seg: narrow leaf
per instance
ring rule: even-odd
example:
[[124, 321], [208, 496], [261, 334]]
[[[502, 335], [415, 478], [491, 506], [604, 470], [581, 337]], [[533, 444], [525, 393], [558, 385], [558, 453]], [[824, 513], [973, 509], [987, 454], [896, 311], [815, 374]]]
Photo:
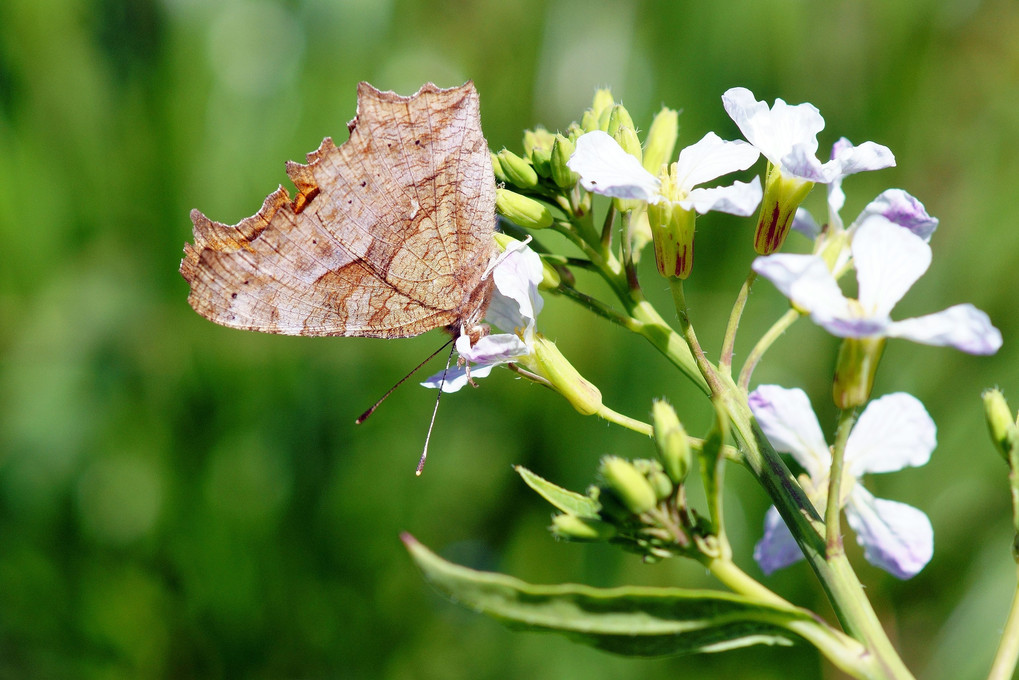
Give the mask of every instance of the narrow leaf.
[[757, 644], [789, 645], [800, 638], [786, 629], [791, 625], [811, 626], [816, 624], [807, 612], [763, 604], [738, 595], [707, 590], [637, 587], [602, 589], [577, 584], [533, 585], [505, 575], [473, 570], [447, 562], [430, 551], [407, 533], [402, 539], [425, 578], [442, 593], [460, 605], [487, 615], [515, 629], [562, 633], [574, 640], [610, 652], [632, 656], [656, 656], [720, 651]]
[[520, 465], [513, 467], [529, 487], [562, 512], [582, 518], [595, 519], [599, 517], [600, 504], [592, 498], [560, 487], [548, 481]]

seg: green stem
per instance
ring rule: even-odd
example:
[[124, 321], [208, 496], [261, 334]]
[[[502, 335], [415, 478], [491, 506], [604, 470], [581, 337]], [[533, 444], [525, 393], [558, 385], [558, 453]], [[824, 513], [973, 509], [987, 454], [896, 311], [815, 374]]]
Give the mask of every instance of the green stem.
[[[799, 621], [783, 624], [789, 630], [799, 635], [815, 646], [831, 663], [849, 675], [866, 678], [874, 676], [873, 660], [860, 643], [841, 632], [833, 629], [822, 621], [816, 620], [812, 622]], [[802, 611], [749, 576], [731, 561], [718, 558], [708, 558], [703, 561], [708, 571], [727, 587], [737, 593], [776, 607]]]
[[640, 285], [637, 277], [637, 273], [632, 254], [632, 245], [630, 232], [634, 211], [630, 210], [623, 213], [622, 218], [621, 250], [624, 269], [626, 276], [627, 286], [632, 293], [639, 293], [640, 289]]
[[670, 278], [669, 282], [680, 323], [681, 331], [694, 358], [698, 369], [710, 387], [712, 395], [717, 394], [722, 387], [719, 383], [717, 371], [707, 358], [698, 340], [689, 318], [688, 308], [686, 303], [682, 279]]
[[987, 680], [1008, 680], [1013, 677], [1019, 655], [1019, 587], [1013, 597], [1011, 606], [998, 649]]
[[731, 376], [731, 371], [736, 333], [749, 296], [750, 290], [757, 276], [756, 272], [751, 270], [743, 284], [732, 309], [724, 335], [721, 355], [719, 361], [719, 367], [724, 375]]
[[603, 404], [595, 414], [605, 420], [622, 426], [649, 437], [653, 435], [653, 429], [651, 425], [616, 412]]
[[754, 370], [766, 351], [802, 314], [795, 309], [790, 309], [762, 336], [748, 356], [738, 378], [738, 384], [744, 392], [748, 391], [751, 377]]
[[863, 644], [874, 658], [874, 671], [866, 677], [900, 680], [913, 679], [912, 675], [902, 662], [883, 629], [878, 618], [846, 556], [842, 553], [826, 559], [823, 523], [810, 501], [756, 423], [745, 400], [745, 393], [729, 381], [721, 395], [732, 420], [732, 432], [744, 454], [746, 464], [770, 496], [826, 592], [845, 631]]
[[825, 518], [826, 530], [826, 552], [829, 559], [838, 554], [844, 554], [840, 524], [841, 512], [841, 484], [843, 473], [845, 448], [851, 431], [856, 420], [856, 409], [847, 409], [839, 412], [835, 443], [832, 449], [832, 457], [830, 470]]

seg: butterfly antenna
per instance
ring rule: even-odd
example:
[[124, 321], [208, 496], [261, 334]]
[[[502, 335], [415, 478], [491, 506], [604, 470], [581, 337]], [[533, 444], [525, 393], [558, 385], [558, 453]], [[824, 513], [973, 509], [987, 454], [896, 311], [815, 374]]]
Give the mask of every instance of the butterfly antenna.
[[[379, 399], [368, 409], [355, 420], [355, 424], [362, 424], [395, 390], [449, 345], [454, 342], [455, 338], [451, 338], [396, 383]], [[442, 378], [445, 379], [445, 371]], [[450, 355], [452, 357], [452, 349]], [[447, 370], [449, 365], [447, 362]]]
[[432, 416], [426, 436], [422, 454], [415, 472], [416, 476], [420, 476], [423, 470], [427, 457], [429, 441], [431, 436], [441, 396], [443, 393], [443, 389], [447, 373], [451, 364], [453, 353], [453, 348], [451, 348], [447, 363], [440, 380]]

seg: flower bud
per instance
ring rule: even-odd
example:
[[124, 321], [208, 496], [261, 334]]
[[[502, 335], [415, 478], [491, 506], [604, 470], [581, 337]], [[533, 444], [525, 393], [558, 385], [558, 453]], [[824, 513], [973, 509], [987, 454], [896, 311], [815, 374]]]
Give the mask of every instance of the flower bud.
[[678, 113], [674, 110], [664, 107], [655, 117], [648, 132], [643, 154], [643, 166], [651, 173], [657, 175], [662, 172], [662, 166], [670, 163], [674, 152], [678, 134]]
[[620, 127], [613, 136], [615, 140], [625, 152], [633, 156], [641, 162], [643, 153], [640, 142], [634, 129], [629, 127]]
[[603, 111], [611, 109], [615, 103], [613, 96], [608, 88], [604, 88], [596, 90], [593, 100], [591, 111], [596, 118], [600, 117]]
[[608, 488], [612, 491], [631, 513], [638, 515], [653, 508], [658, 504], [655, 490], [645, 476], [630, 462], [621, 458], [613, 456], [606, 456], [601, 460], [600, 473]]
[[569, 169], [566, 164], [575, 149], [575, 143], [561, 134], [557, 134], [553, 143], [550, 164], [551, 176], [556, 185], [564, 189], [570, 189], [575, 186], [579, 178], [578, 174]]
[[584, 415], [596, 414], [602, 408], [602, 403], [600, 390], [581, 376], [559, 351], [552, 342], [537, 333], [534, 343], [534, 358], [537, 364], [537, 372], [551, 383], [552, 387], [565, 397], [577, 411]]
[[554, 535], [565, 540], [587, 542], [607, 541], [616, 535], [616, 528], [611, 524], [601, 520], [589, 518], [583, 518], [567, 514], [554, 515], [551, 529]]
[[993, 443], [1008, 463], [1011, 449], [1017, 440], [1017, 426], [1014, 418], [1001, 391], [995, 387], [984, 391], [982, 396], [986, 418]]
[[625, 127], [634, 130], [636, 126], [626, 108], [620, 104], [616, 104], [611, 109], [608, 121], [608, 125], [605, 131], [611, 136], [615, 136], [618, 130]]
[[654, 432], [654, 438], [659, 459], [666, 474], [676, 484], [683, 484], [692, 463], [692, 457], [689, 439], [672, 406], [663, 400], [657, 400], [653, 403], [652, 416]]
[[867, 337], [863, 338], [844, 338], [839, 351], [833, 384], [833, 397], [835, 405], [843, 410], [860, 406], [866, 403], [870, 396], [876, 371], [885, 346], [886, 338], [880, 337]]
[[499, 214], [522, 227], [530, 229], [541, 229], [550, 226], [553, 221], [553, 216], [546, 205], [538, 201], [504, 188], [496, 188], [496, 209]]
[[784, 177], [777, 168], [769, 164], [758, 224], [756, 229], [754, 247], [756, 252], [761, 255], [768, 255], [780, 248], [789, 232], [796, 210], [813, 187], [814, 183], [806, 180]]
[[556, 137], [546, 129], [540, 127], [533, 130], [527, 130], [524, 134], [523, 147], [526, 155], [530, 160], [537, 174], [547, 178], [551, 176], [550, 163], [552, 145]]
[[498, 183], [509, 183], [510, 181], [503, 169], [499, 156], [493, 152], [490, 152], [490, 154], [494, 175]]
[[512, 184], [519, 188], [526, 189], [532, 188], [536, 186], [538, 182], [538, 177], [533, 167], [521, 157], [506, 149], [502, 149], [497, 155], [508, 183]]

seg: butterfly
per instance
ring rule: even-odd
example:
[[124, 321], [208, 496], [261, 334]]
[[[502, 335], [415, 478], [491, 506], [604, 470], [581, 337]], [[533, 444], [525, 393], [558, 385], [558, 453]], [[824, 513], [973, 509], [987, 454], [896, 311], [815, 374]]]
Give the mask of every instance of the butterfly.
[[378, 90], [363, 81], [358, 87], [356, 118], [348, 123], [349, 140], [337, 147], [329, 136], [307, 158], [307, 164], [288, 162], [285, 170], [297, 189], [293, 199], [283, 185], [267, 197], [258, 213], [233, 225], [214, 222], [197, 210], [191, 212], [194, 243], [186, 243], [180, 272], [190, 286], [189, 303], [203, 317], [227, 327], [288, 335], [402, 338], [441, 328], [476, 339], [486, 332], [481, 322], [492, 295], [493, 282], [485, 272], [495, 252], [495, 182], [488, 147], [481, 130], [478, 93], [470, 81], [459, 87], [441, 89], [430, 83], [408, 97]]

